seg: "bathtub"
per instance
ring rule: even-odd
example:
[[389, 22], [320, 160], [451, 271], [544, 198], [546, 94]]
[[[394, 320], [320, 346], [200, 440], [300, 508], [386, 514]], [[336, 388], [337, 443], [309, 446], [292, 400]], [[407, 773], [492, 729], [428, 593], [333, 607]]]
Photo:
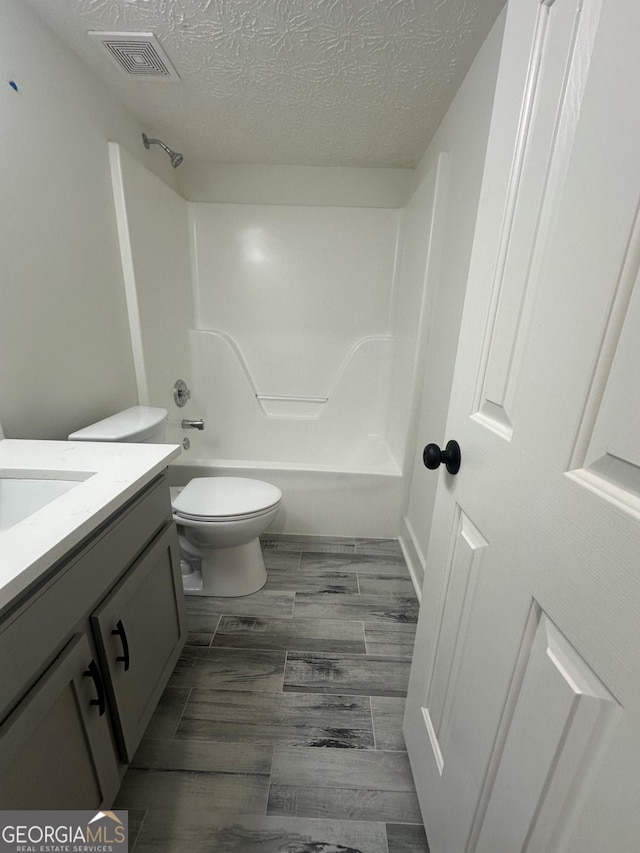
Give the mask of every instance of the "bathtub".
[[384, 444], [379, 442], [336, 464], [305, 464], [301, 462], [271, 462], [190, 457], [187, 452], [169, 466], [170, 486], [185, 486], [193, 477], [234, 476], [265, 480], [279, 487], [283, 494], [282, 505], [269, 531], [278, 533], [386, 538], [397, 538], [400, 531], [403, 501], [402, 475], [395, 461]]

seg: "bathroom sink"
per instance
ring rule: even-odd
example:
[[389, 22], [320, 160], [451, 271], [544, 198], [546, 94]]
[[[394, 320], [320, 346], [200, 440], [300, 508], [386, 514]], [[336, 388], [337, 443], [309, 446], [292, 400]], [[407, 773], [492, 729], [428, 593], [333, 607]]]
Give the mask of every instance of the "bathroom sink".
[[0, 531], [4, 531], [15, 525], [80, 484], [92, 474], [83, 475], [74, 472], [73, 476], [65, 479], [45, 478], [35, 475], [40, 472], [16, 472], [12, 471], [10, 476], [0, 475]]

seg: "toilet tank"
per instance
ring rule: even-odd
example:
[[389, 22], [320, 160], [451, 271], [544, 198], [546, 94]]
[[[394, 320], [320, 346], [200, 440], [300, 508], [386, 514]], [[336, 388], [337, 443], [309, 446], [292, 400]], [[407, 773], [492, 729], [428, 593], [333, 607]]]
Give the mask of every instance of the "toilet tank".
[[78, 441], [144, 443], [152, 443], [159, 444], [165, 442], [165, 427], [168, 414], [167, 409], [143, 406], [134, 406], [68, 435], [69, 440]]

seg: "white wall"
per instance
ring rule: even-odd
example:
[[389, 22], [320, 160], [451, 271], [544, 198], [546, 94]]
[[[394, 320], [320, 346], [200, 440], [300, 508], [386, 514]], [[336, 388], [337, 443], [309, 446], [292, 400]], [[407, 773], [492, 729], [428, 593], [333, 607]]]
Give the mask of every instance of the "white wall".
[[[0, 173], [0, 208], [3, 216], [0, 232], [0, 410], [6, 437], [63, 438], [73, 429], [137, 401], [110, 181], [107, 140], [116, 139], [143, 158], [139, 124], [117, 104], [82, 62], [19, 0], [4, 0], [0, 5], [0, 99], [2, 162]], [[168, 182], [174, 180], [170, 166], [159, 161], [153, 164]], [[7, 84], [15, 79], [18, 93]]]
[[437, 225], [441, 230], [440, 258], [429, 286], [433, 289], [431, 317], [424, 364], [424, 381], [419, 408], [419, 417], [402, 538], [418, 587], [422, 585], [431, 522], [439, 474], [426, 469], [422, 462], [422, 449], [429, 441], [443, 445], [453, 436], [445, 436], [446, 420], [476, 216], [505, 17], [504, 10], [493, 28], [417, 169], [416, 185], [431, 182], [440, 157], [445, 152], [448, 159], [448, 178], [443, 220]]

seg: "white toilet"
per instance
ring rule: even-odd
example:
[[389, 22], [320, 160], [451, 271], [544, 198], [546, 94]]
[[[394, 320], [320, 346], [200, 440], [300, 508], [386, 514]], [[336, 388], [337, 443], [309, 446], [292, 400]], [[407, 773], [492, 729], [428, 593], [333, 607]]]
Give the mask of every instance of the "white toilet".
[[[252, 479], [233, 477], [207, 477], [192, 479], [172, 501], [175, 521], [178, 525], [180, 547], [183, 564], [183, 581], [185, 594], [228, 597], [248, 595], [260, 589], [266, 583], [267, 575], [258, 538], [267, 528], [277, 513], [282, 497], [281, 491], [271, 484]], [[164, 443], [167, 410], [160, 408], [135, 406], [71, 434], [69, 440], [141, 443]]]

